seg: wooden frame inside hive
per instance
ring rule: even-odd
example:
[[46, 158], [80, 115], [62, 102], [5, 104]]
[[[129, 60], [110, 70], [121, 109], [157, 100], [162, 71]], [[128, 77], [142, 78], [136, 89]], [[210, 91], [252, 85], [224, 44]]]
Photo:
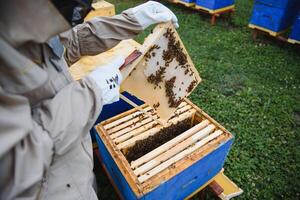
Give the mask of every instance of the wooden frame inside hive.
[[[151, 119], [145, 116], [141, 118], [141, 112], [136, 109], [132, 109], [128, 111], [104, 121], [95, 127], [101, 139], [112, 156], [115, 162], [136, 196], [141, 196], [151, 191], [161, 183], [170, 179], [216, 149], [221, 144], [233, 138], [233, 135], [186, 98], [180, 105], [170, 120], [171, 124], [176, 124], [186, 119], [190, 119], [192, 127], [170, 140], [151, 151], [129, 163], [125, 156], [127, 150], [139, 141], [144, 140], [158, 133], [163, 127]], [[155, 117], [158, 117], [150, 106], [142, 105], [144, 109]]]

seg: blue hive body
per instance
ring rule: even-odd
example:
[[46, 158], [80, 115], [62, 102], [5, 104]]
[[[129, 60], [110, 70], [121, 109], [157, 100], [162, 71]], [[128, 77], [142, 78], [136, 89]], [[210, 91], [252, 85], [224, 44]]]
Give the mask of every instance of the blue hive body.
[[276, 32], [280, 32], [290, 27], [294, 20], [296, 15], [297, 14], [300, 7], [300, 1], [298, 0], [256, 0], [254, 6], [252, 16], [250, 21], [250, 25], [251, 24]]
[[194, 3], [196, 1], [194, 0], [180, 0], [183, 2], [190, 3]]
[[229, 6], [234, 5], [235, 1], [233, 0], [196, 0], [196, 5], [206, 8], [210, 10], [215, 10], [224, 8]]
[[281, 8], [283, 9], [288, 8], [294, 5], [298, 2], [299, 5], [300, 1], [298, 0], [256, 0], [256, 3], [260, 3], [271, 7]]
[[[111, 179], [124, 199], [129, 200], [136, 200], [140, 199], [147, 200], [159, 200], [157, 199], [169, 200], [184, 199], [206, 183], [219, 173], [222, 169], [228, 153], [234, 140], [233, 137], [229, 138], [217, 146], [210, 152], [192, 164], [192, 165], [176, 174], [148, 192], [144, 193], [138, 195], [131, 187], [126, 178], [118, 166], [118, 165], [111, 154], [109, 149], [94, 128], [91, 132], [98, 145], [101, 161]], [[109, 118], [132, 108], [121, 100], [118, 102], [105, 106], [98, 120], [98, 123]], [[122, 93], [128, 98], [138, 104], [142, 104], [143, 102], [128, 93]]]
[[297, 19], [296, 18], [294, 25], [293, 23], [292, 31], [289, 38], [293, 40], [299, 41], [300, 43], [300, 12], [299, 15]]

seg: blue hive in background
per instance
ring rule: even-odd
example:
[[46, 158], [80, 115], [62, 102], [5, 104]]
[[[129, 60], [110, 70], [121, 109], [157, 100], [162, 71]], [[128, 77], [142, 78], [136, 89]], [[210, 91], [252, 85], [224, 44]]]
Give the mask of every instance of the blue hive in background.
[[193, 3], [197, 0], [180, 0], [183, 2], [189, 3]]
[[293, 40], [292, 44], [293, 43], [297, 43], [296, 42], [300, 44], [300, 12], [299, 12], [298, 16], [294, 23], [292, 27], [292, 31], [289, 37], [289, 40]]
[[300, 1], [298, 0], [255, 0], [256, 3], [259, 3], [267, 5], [271, 7], [275, 7], [284, 9], [290, 7], [288, 6], [294, 5], [298, 2], [299, 5]]
[[298, 0], [255, 0], [255, 2], [252, 15], [250, 22], [250, 24], [257, 26], [276, 32], [280, 32], [290, 27], [295, 19], [300, 7], [300, 1]]
[[233, 0], [196, 0], [196, 5], [210, 10], [216, 10], [224, 8], [230, 6], [234, 5], [235, 1]]

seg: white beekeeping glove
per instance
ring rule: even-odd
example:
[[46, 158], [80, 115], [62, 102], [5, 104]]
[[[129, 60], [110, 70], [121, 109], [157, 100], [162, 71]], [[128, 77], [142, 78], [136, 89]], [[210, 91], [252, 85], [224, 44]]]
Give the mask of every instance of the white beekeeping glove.
[[174, 13], [169, 9], [165, 6], [160, 3], [153, 1], [149, 1], [145, 3], [125, 11], [125, 14], [132, 14], [143, 28], [144, 29], [153, 24], [157, 24], [158, 23], [172, 21], [172, 22], [177, 29], [179, 27], [178, 20]]
[[124, 57], [119, 56], [115, 58], [109, 63], [110, 64], [100, 66], [98, 67], [92, 72], [88, 75], [88, 77], [95, 81], [99, 88], [101, 89], [102, 93], [102, 97], [103, 103], [104, 105], [109, 104], [110, 104], [119, 100], [120, 85], [122, 80], [122, 76], [119, 70], [120, 67], [125, 61]]

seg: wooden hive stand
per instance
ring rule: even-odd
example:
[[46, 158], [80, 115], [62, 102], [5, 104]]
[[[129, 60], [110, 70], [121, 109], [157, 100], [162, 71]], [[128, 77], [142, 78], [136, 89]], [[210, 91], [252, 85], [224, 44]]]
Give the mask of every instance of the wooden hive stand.
[[199, 196], [199, 200], [200, 198], [201, 200], [202, 192], [204, 192], [204, 189], [208, 187], [213, 191], [216, 196], [223, 200], [228, 200], [232, 198], [236, 197], [242, 194], [243, 192], [244, 191], [240, 188], [233, 182], [224, 174], [224, 169], [222, 169], [216, 176], [209, 181], [194, 192], [186, 198], [185, 199], [185, 200], [189, 200], [195, 198], [195, 196]]
[[211, 16], [211, 25], [215, 25], [216, 23], [217, 16], [218, 18], [221, 14], [225, 14], [228, 13], [230, 18], [231, 16], [231, 15], [235, 10], [235, 6], [233, 5], [219, 9], [215, 10], [211, 10], [200, 6], [198, 6], [196, 4], [195, 9], [205, 13], [209, 13]]
[[[252, 28], [252, 37], [254, 41], [256, 41], [259, 35], [267, 35], [272, 37], [276, 39], [277, 40], [284, 42], [287, 42], [291, 44], [297, 44], [296, 42], [292, 41], [292, 40], [285, 37], [284, 34], [289, 30], [287, 29], [283, 30], [279, 32], [276, 32], [253, 24], [249, 24], [248, 26], [251, 30]], [[300, 42], [297, 43], [300, 44]]]
[[267, 35], [272, 37], [279, 41], [284, 42], [295, 45], [300, 45], [300, 41], [295, 40], [285, 37], [285, 33], [289, 30], [287, 29], [277, 32], [267, 29], [263, 27], [258, 26], [253, 24], [249, 24], [248, 26], [251, 30], [252, 28], [252, 37], [253, 41], [257, 41], [258, 36], [261, 35]]
[[252, 24], [249, 24], [248, 27], [252, 29], [252, 37], [254, 41], [256, 41], [258, 36], [258, 35], [262, 34], [271, 36], [281, 41], [286, 42], [288, 41], [286, 37], [283, 36], [283, 34], [287, 32], [287, 28], [286, 30], [279, 31], [281, 32], [276, 32], [265, 28], [263, 27]]
[[218, 17], [223, 14], [229, 14], [229, 17], [231, 17], [231, 15], [235, 10], [235, 5], [233, 5], [218, 9], [214, 10], [209, 9], [195, 4], [196, 3], [189, 3], [178, 0], [168, 0], [169, 2], [177, 4], [180, 4], [190, 8], [194, 9], [203, 13], [210, 14], [211, 16], [211, 25], [215, 25], [217, 17]]
[[292, 39], [291, 40], [289, 37], [288, 42], [292, 44], [296, 44], [300, 45], [300, 41]]

